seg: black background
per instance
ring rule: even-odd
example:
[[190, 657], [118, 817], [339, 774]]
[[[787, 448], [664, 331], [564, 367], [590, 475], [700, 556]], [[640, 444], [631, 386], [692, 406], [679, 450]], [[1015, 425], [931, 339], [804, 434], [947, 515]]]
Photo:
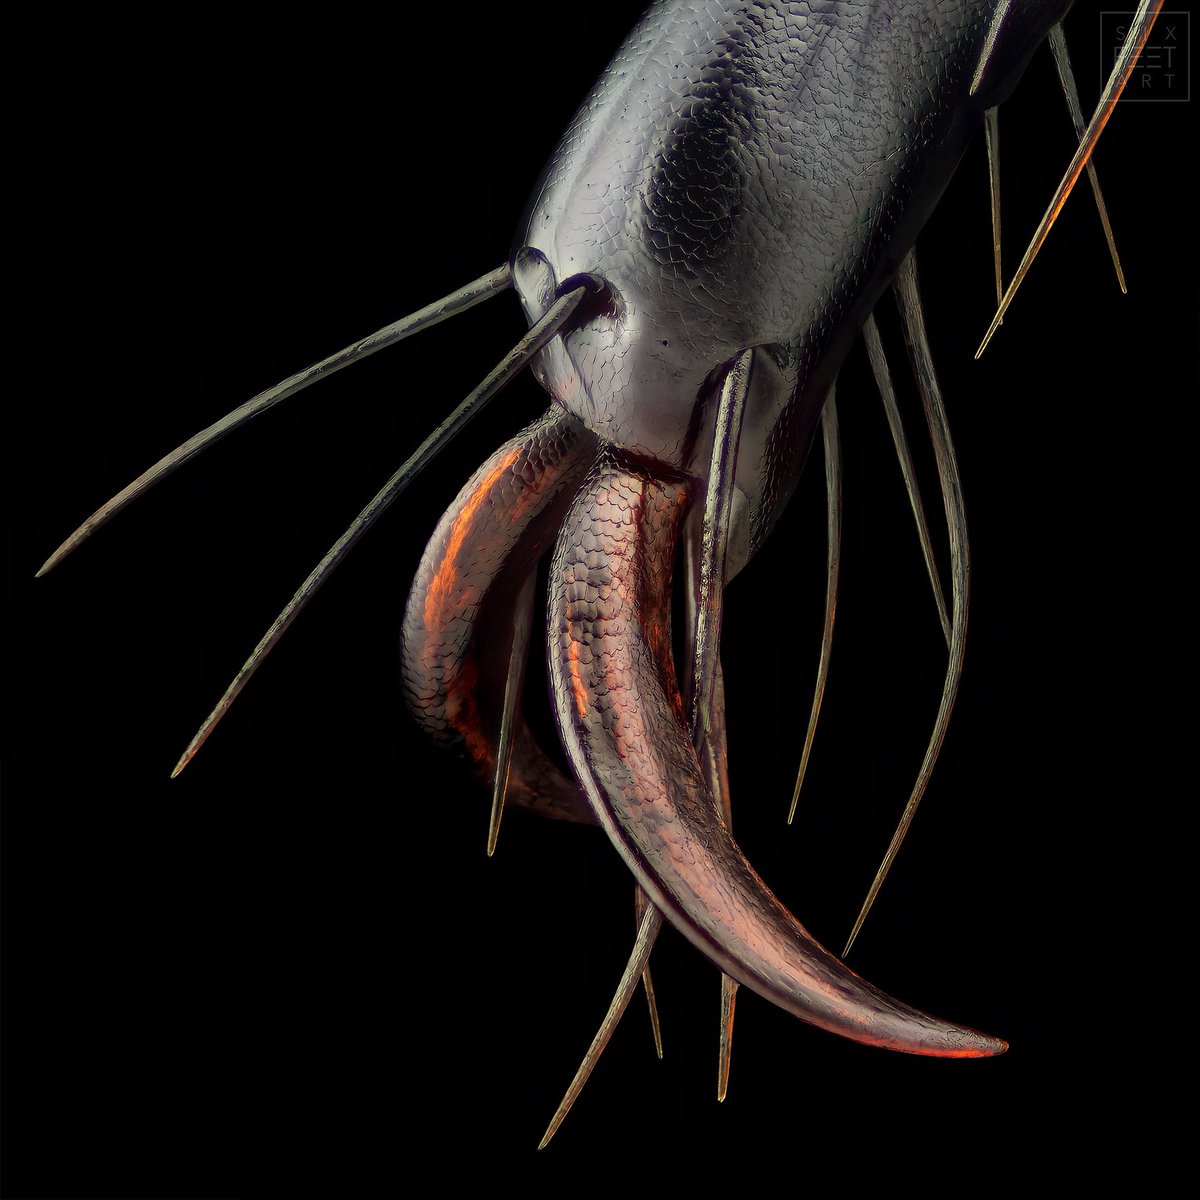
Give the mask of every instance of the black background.
[[[631, 881], [599, 833], [511, 817], [494, 860], [484, 858], [488, 798], [465, 771], [424, 744], [400, 704], [396, 645], [403, 597], [435, 520], [477, 463], [545, 405], [531, 378], [513, 387], [399, 504], [329, 583], [182, 778], [166, 778], [185, 742], [294, 586], [395, 466], [522, 332], [516, 302], [500, 298], [291, 401], [187, 467], [36, 585], [36, 566], [88, 512], [166, 450], [261, 388], [488, 270], [506, 257], [531, 181], [640, 5], [572, 15], [537, 2], [464, 20], [449, 12], [382, 22], [344, 11], [311, 25], [245, 26], [232, 16], [148, 27], [95, 17], [30, 49], [48, 92], [24, 130], [19, 239], [34, 268], [17, 283], [14, 357], [33, 366], [7, 410], [19, 517], [13, 548], [5, 848], [7, 1160], [11, 1193], [268, 1195], [285, 1165], [404, 1180], [419, 1165], [456, 1179], [676, 1172], [690, 1162], [737, 1168], [838, 1151], [853, 1127], [864, 1156], [917, 1113], [925, 1136], [955, 1122], [1012, 1146], [1049, 1130], [1043, 1109], [1094, 1098], [1141, 1052], [1116, 1019], [1139, 968], [1128, 950], [1156, 924], [1156, 887], [1140, 851], [1154, 781], [1133, 782], [1172, 738], [1155, 681], [1185, 655], [1174, 574], [1183, 558], [1169, 449], [1195, 393], [1195, 263], [1180, 166], [1194, 135], [1191, 104], [1119, 105], [1098, 158], [1132, 293], [1119, 296], [1086, 188], [1075, 195], [984, 360], [970, 358], [993, 310], [984, 148], [973, 146], [918, 249], [928, 316], [965, 480], [975, 562], [966, 677], [942, 760], [914, 829], [850, 962], [899, 998], [1007, 1038], [1013, 1049], [994, 1062], [939, 1062], [871, 1051], [813, 1031], [742, 991], [729, 1100], [715, 1104], [717, 973], [670, 931], [653, 956], [668, 1057], [656, 1062], [640, 997], [551, 1149], [532, 1151], [611, 995], [633, 935]], [[768, 548], [728, 593], [725, 637], [736, 831], [751, 860], [819, 939], [839, 949], [916, 772], [937, 704], [945, 656], [881, 411], [860, 348], [842, 371], [848, 521], [831, 687], [798, 822], [783, 824], [815, 671], [824, 573], [822, 477], [811, 470]], [[1072, 149], [1047, 52], [1002, 115], [1008, 271]], [[1086, 106], [1100, 89], [1096, 14], [1079, 6], [1067, 25]], [[939, 511], [915, 401], [904, 398], [932, 510]], [[898, 376], [906, 376], [890, 312], [882, 313]]]

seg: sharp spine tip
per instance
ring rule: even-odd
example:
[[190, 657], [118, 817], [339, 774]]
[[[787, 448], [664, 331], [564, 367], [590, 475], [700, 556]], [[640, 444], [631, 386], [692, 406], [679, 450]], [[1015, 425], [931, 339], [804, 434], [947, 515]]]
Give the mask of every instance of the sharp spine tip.
[[946, 675], [934, 728], [919, 773], [895, 831], [874, 878], [841, 957], [846, 958], [886, 878], [915, 815], [943, 745], [946, 728], [957, 697], [962, 668], [969, 590], [970, 562], [960, 474], [924, 326], [914, 251], [910, 251], [899, 267], [894, 289], [909, 349], [909, 356], [923, 404], [941, 485], [946, 522], [949, 534], [952, 587], [951, 633]]
[[189, 753], [185, 752], [173, 769], [170, 776], [171, 779], [178, 777], [188, 764], [192, 757]]
[[531, 572], [522, 584], [513, 612], [513, 627], [497, 743], [492, 805], [489, 818], [487, 856], [492, 858], [497, 844], [510, 778], [513, 744], [520, 695], [523, 687], [530, 634], [533, 620], [534, 588], [535, 577]]
[[[656, 1055], [659, 1060], [663, 1060], [663, 1047], [661, 1027], [649, 964], [648, 960], [642, 973], [642, 983], [647, 1002], [652, 1034], [655, 1046]], [[635, 926], [640, 929], [642, 920], [650, 903], [639, 885], [635, 887], [634, 903], [635, 911]]]
[[636, 941], [609, 1009], [580, 1066], [554, 1114], [538, 1149], [545, 1148], [573, 1106], [622, 1016], [643, 973], [647, 959], [663, 923], [662, 914], [650, 904], [642, 916]]
[[506, 263], [454, 292], [360, 340], [269, 388], [188, 439], [164, 456], [94, 512], [66, 539], [43, 568], [43, 573], [59, 562], [144, 492], [230, 432], [314, 383], [342, 369], [474, 305], [512, 286], [511, 267]]
[[[1061, 22], [1050, 30], [1049, 41], [1070, 116], [1078, 137], [1082, 140], [1086, 134], [1086, 126], [1071, 65], [1063, 28]], [[1124, 274], [1094, 161], [1089, 157], [1085, 167], [1120, 290], [1124, 294], [1128, 294]]]
[[721, 1029], [717, 1097], [719, 1103], [724, 1101], [728, 1092], [731, 1069], [732, 1041], [738, 983], [730, 977], [723, 974], [721, 981]]
[[993, 335], [1079, 177], [1091, 159], [1092, 153], [1130, 76], [1164, 0], [1140, 0], [1139, 7], [1130, 22], [1128, 35], [1115, 65], [1103, 89], [1100, 99], [1066, 171], [1059, 184], [1007, 289], [1003, 300], [975, 356], [977, 360]]
[[984, 351], [990, 342], [996, 330], [1002, 322], [1002, 309], [993, 319], [992, 323], [976, 351], [973, 357], [976, 361], [980, 359]]
[[826, 594], [818, 671], [801, 757], [788, 814], [788, 825], [792, 823], [808, 768], [818, 720], [827, 683], [832, 644], [840, 564], [842, 525], [842, 468], [836, 404], [836, 380], [831, 386], [821, 413], [826, 482], [827, 548]]
[[199, 750], [260, 665], [327, 578], [366, 531], [458, 432], [555, 336], [582, 299], [587, 289], [581, 285], [558, 299], [490, 373], [426, 439], [387, 481], [303, 582], [252, 651], [188, 747], [178, 771]]
[[[486, 852], [488, 858], [493, 857], [497, 846], [506, 791], [506, 787], [498, 778], [489, 822]], [[505, 784], [507, 780], [507, 770], [505, 770]]]
[[209, 720], [202, 726], [178, 760], [169, 778], [176, 778], [191, 762], [202, 747], [213, 727], [214, 723], [210, 715]]

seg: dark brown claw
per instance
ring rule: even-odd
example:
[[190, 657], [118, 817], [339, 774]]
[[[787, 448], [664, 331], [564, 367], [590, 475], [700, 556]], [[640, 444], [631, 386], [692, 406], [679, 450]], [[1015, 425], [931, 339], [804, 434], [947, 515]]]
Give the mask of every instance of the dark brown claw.
[[689, 735], [669, 650], [670, 580], [677, 538], [689, 497], [687, 483], [666, 481], [612, 456], [599, 461], [573, 504], [560, 536], [551, 573], [549, 612], [549, 657], [557, 721], [574, 770], [597, 817], [656, 907], [723, 971], [804, 1020], [857, 1041], [909, 1052], [954, 1058], [1001, 1054], [1006, 1043], [934, 1018], [897, 1002], [859, 977], [812, 938], [756, 874], [722, 824]]

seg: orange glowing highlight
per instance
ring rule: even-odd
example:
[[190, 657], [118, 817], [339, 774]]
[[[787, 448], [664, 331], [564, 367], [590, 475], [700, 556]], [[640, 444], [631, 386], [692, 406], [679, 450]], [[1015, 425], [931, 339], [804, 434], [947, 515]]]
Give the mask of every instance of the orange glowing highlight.
[[579, 650], [580, 644], [577, 638], [572, 637], [569, 644], [568, 658], [572, 692], [574, 696], [578, 714], [581, 718], [587, 715], [587, 693], [583, 683], [579, 663]]
[[521, 447], [517, 446], [500, 459], [481, 481], [456, 517], [451, 527], [446, 552], [429, 588], [424, 607], [424, 616], [427, 628], [437, 626], [439, 611], [456, 606], [454, 593], [459, 573], [455, 564], [463, 543], [480, 509], [488, 499], [496, 482], [512, 465], [521, 453]]

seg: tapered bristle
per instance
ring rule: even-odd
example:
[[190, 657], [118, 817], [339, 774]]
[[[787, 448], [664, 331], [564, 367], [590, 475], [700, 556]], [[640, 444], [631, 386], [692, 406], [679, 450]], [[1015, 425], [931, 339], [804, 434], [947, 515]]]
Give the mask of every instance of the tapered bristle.
[[428, 437], [383, 486], [311, 572], [264, 635], [186, 749], [171, 776], [176, 777], [204, 743], [248, 681], [290, 625], [365, 532], [439, 453], [559, 331], [589, 289], [582, 285], [560, 298], [490, 373]]
[[510, 267], [505, 264], [458, 290], [360, 340], [266, 390], [187, 440], [162, 458], [98, 509], [61, 544], [36, 573], [38, 578], [52, 569], [95, 532], [140, 495], [226, 435], [286, 399], [327, 377], [453, 315], [463, 312], [512, 285]]

